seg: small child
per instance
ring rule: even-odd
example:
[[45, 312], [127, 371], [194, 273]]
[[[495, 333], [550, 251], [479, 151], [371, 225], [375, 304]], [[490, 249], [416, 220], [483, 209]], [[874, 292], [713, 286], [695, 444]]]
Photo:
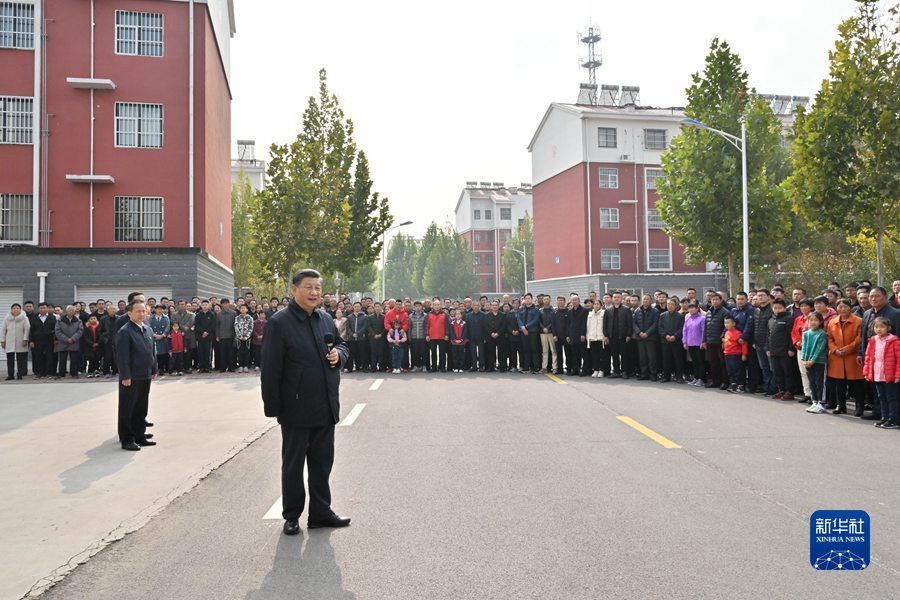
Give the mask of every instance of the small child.
[[462, 373], [465, 366], [466, 345], [468, 344], [468, 324], [462, 319], [462, 311], [458, 309], [454, 311], [454, 318], [450, 324], [451, 364], [452, 371], [458, 373]]
[[100, 360], [103, 354], [100, 325], [97, 316], [92, 314], [85, 325], [82, 344], [86, 366], [87, 377], [90, 378], [98, 377], [101, 373], [100, 368]]
[[900, 424], [900, 338], [891, 333], [892, 325], [891, 320], [885, 317], [876, 317], [873, 324], [875, 336], [869, 338], [865, 353], [864, 374], [866, 380], [872, 382], [881, 406], [882, 419], [874, 424], [878, 427], [888, 429], [896, 429]]
[[235, 334], [235, 342], [237, 346], [238, 364], [238, 372], [249, 372], [251, 349], [251, 339], [253, 331], [254, 320], [249, 314], [249, 307], [245, 304], [240, 304], [239, 313], [235, 318], [234, 326]]
[[253, 351], [253, 361], [255, 371], [259, 371], [261, 366], [261, 351], [264, 332], [267, 324], [267, 312], [261, 308], [257, 314], [257, 318], [254, 322], [251, 343]]
[[824, 405], [824, 393], [828, 343], [826, 334], [822, 327], [824, 319], [818, 312], [811, 312], [807, 317], [807, 330], [803, 332], [800, 351], [800, 363], [806, 370], [811, 392], [812, 405], [805, 410], [811, 413], [819, 414], [827, 412]]
[[407, 339], [406, 332], [403, 330], [401, 320], [397, 317], [393, 322], [391, 330], [387, 333], [387, 342], [391, 348], [392, 364], [394, 367], [392, 372], [395, 374], [401, 374], [401, 369], [397, 366], [402, 364], [402, 359]]
[[727, 390], [731, 393], [745, 393], [746, 367], [749, 345], [742, 338], [742, 332], [736, 328], [736, 322], [732, 316], [726, 316], [724, 320], [725, 330], [723, 334], [723, 351], [731, 387]]
[[185, 349], [184, 342], [184, 333], [180, 328], [180, 324], [176, 321], [172, 321], [169, 337], [171, 360], [171, 372], [177, 376], [182, 376], [184, 367], [184, 353]]

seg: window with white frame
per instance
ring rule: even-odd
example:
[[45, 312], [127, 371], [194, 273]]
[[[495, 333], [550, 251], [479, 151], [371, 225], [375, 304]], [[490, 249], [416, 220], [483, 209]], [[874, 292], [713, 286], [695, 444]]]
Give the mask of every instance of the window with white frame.
[[599, 168], [599, 187], [603, 188], [618, 189], [618, 168]]
[[601, 148], [617, 148], [617, 129], [610, 127], [598, 127], [598, 146]]
[[518, 221], [518, 227], [520, 228], [523, 226], [524, 222], [524, 218], [519, 218]]
[[21, 97], [0, 96], [0, 143], [7, 144], [33, 144], [33, 98]]
[[647, 169], [645, 172], [646, 188], [649, 190], [656, 190], [658, 181], [664, 178], [663, 169]]
[[504, 231], [500, 231], [499, 235], [500, 243], [504, 243], [509, 240], [511, 236], [511, 232], [506, 230], [502, 230]]
[[511, 208], [500, 208], [500, 219], [503, 220], [511, 220]]
[[163, 240], [163, 197], [158, 197], [115, 196], [114, 230], [114, 240], [118, 242], [158, 242]]
[[601, 269], [608, 270], [617, 270], [621, 269], [620, 250], [618, 249], [601, 249]]
[[159, 13], [151, 13], [116, 10], [115, 54], [138, 56], [163, 57], [163, 15]]
[[664, 248], [658, 249], [650, 248], [648, 258], [648, 268], [652, 270], [667, 270], [671, 269], [671, 256], [669, 248]]
[[0, 48], [23, 49], [34, 49], [34, 4], [30, 3], [10, 2], [0, 2]]
[[0, 194], [0, 242], [31, 241], [33, 232], [33, 195]]
[[473, 239], [476, 244], [481, 242], [481, 236], [480, 232], [474, 232]]
[[488, 221], [492, 220], [492, 211], [491, 209], [487, 209], [483, 212], [485, 212], [485, 220], [489, 220]]
[[644, 129], [644, 145], [645, 149], [660, 150], [666, 149], [667, 145], [667, 130], [663, 129]]
[[647, 218], [648, 225], [648, 229], [664, 229], [665, 225], [661, 217], [658, 209], [648, 209]]
[[481, 210], [477, 209], [473, 211], [473, 219], [476, 220], [481, 220]]
[[129, 103], [117, 102], [115, 108], [115, 146], [120, 147], [151, 148], [163, 148], [163, 104]]
[[600, 228], [619, 229], [619, 208], [600, 208]]
[[476, 254], [474, 256], [474, 262], [475, 266], [480, 266], [481, 264], [481, 259], [480, 255]]
[[490, 266], [493, 265], [493, 255], [489, 254], [488, 253], [485, 257], [485, 264]]

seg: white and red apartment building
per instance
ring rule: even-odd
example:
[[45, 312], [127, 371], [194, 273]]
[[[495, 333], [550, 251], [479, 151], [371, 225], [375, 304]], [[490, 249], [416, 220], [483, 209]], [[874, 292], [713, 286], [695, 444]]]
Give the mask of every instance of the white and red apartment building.
[[474, 255], [474, 268], [479, 279], [480, 293], [494, 294], [512, 291], [502, 275], [502, 262], [503, 248], [527, 214], [532, 215], [532, 189], [530, 184], [524, 183], [517, 187], [508, 187], [498, 182], [481, 182], [469, 181], [460, 194], [455, 210], [457, 233], [466, 240]]

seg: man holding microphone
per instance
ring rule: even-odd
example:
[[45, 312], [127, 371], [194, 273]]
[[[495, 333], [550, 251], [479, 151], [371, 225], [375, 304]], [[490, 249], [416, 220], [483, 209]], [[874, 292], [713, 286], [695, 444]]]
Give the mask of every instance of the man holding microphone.
[[338, 517], [332, 510], [329, 479], [334, 459], [334, 443], [335, 427], [339, 420], [339, 389], [341, 368], [348, 358], [348, 349], [332, 319], [324, 310], [318, 308], [322, 293], [322, 278], [316, 270], [304, 269], [293, 275], [291, 287], [292, 299], [286, 309], [273, 314], [267, 325], [262, 347], [261, 387], [265, 416], [277, 418], [282, 430], [282, 486], [284, 533], [291, 536], [299, 533], [299, 518], [303, 511], [306, 499], [303, 478], [304, 462], [308, 468], [309, 497], [308, 528], [349, 526], [351, 519]]

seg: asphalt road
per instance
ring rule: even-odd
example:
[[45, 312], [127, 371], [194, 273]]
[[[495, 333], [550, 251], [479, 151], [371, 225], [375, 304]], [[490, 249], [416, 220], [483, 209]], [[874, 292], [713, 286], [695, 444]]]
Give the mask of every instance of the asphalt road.
[[[375, 376], [344, 376], [342, 414], [346, 416], [359, 403], [367, 404], [351, 425], [338, 427], [332, 488], [336, 512], [354, 518], [348, 529], [305, 531], [292, 539], [281, 535], [281, 520], [263, 518], [279, 497], [280, 433], [275, 428], [222, 466], [141, 529], [106, 548], [44, 595], [47, 599], [217, 598], [259, 600], [298, 598], [419, 599], [744, 598], [887, 599], [900, 597], [900, 431], [881, 430], [852, 417], [808, 414], [797, 404], [666, 384], [580, 379], [561, 384], [542, 375], [388, 375], [379, 389], [369, 390]], [[873, 524], [873, 564], [863, 572], [817, 572], [809, 565], [808, 526], [810, 514], [821, 507], [868, 510]], [[619, 419], [624, 415], [664, 437], [656, 441]]]

